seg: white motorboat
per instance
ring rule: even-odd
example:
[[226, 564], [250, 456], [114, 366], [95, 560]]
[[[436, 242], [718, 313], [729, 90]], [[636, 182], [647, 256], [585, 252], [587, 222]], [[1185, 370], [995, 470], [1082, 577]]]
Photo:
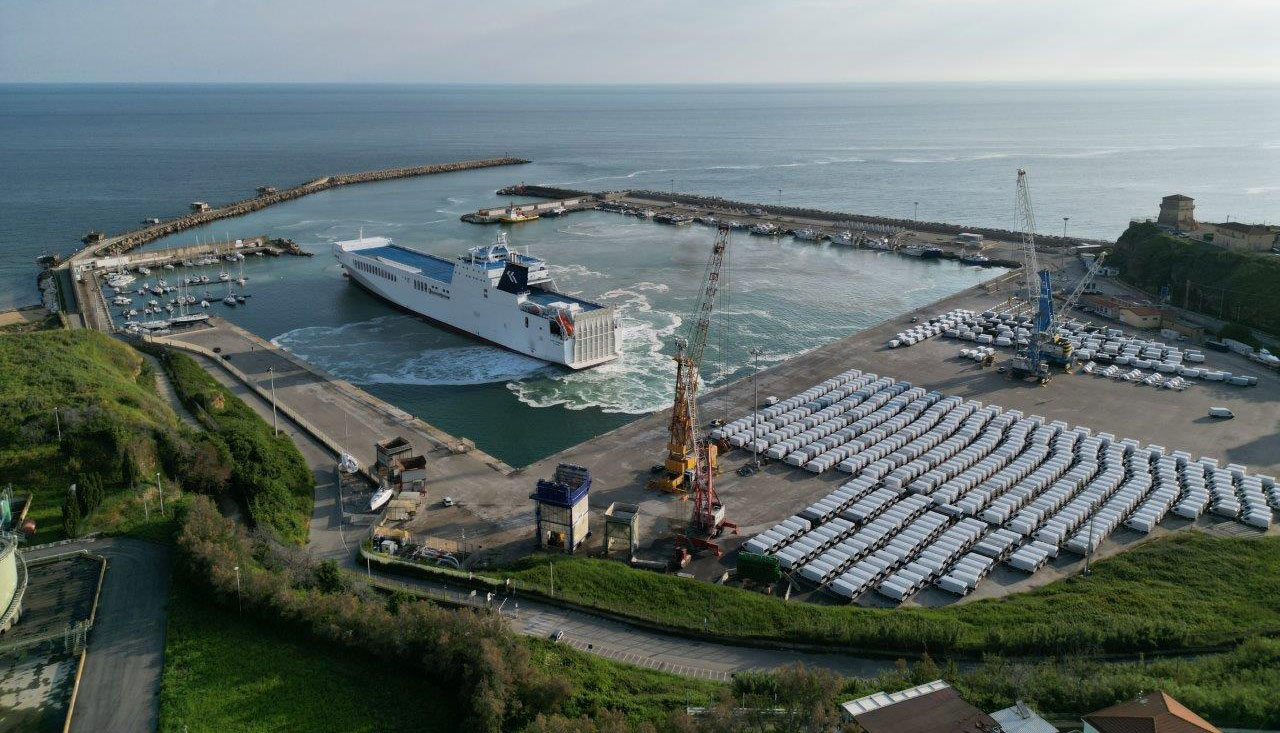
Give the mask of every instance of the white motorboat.
[[369, 511], [376, 512], [384, 506], [391, 500], [393, 493], [390, 488], [383, 488], [374, 493], [370, 500]]

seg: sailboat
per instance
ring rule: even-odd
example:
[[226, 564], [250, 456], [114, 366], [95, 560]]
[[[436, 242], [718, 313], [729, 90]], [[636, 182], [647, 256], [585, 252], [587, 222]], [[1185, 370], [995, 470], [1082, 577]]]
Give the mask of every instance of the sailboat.
[[183, 286], [179, 285], [179, 293], [176, 301], [178, 305], [178, 315], [174, 316], [170, 319], [172, 325], [189, 325], [208, 321], [209, 317], [208, 313], [189, 313], [187, 308], [191, 303], [195, 302], [195, 298], [186, 294], [183, 290]]

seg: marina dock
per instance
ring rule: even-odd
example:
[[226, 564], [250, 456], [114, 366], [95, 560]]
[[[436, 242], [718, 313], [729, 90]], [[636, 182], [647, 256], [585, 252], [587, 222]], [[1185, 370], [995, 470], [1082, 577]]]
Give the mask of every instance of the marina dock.
[[110, 272], [136, 270], [140, 267], [160, 269], [203, 258], [223, 259], [234, 253], [244, 256], [258, 255], [276, 257], [283, 255], [310, 256], [290, 240], [272, 240], [262, 235], [257, 237], [204, 243], [180, 247], [131, 252], [83, 261], [73, 270], [67, 271], [71, 289], [81, 307], [80, 315], [83, 327], [111, 333], [118, 329], [105, 300], [102, 284]]

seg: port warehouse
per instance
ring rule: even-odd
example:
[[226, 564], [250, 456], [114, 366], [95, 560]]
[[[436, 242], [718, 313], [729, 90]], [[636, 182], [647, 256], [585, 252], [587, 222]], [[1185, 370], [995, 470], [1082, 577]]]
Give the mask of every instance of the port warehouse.
[[1245, 468], [1116, 436], [941, 393], [852, 368], [756, 414], [739, 418], [714, 431], [712, 436], [818, 474], [833, 467], [855, 477], [812, 505], [744, 543], [745, 551], [773, 556], [795, 577], [851, 600], [871, 589], [895, 601], [904, 601], [930, 583], [960, 596], [972, 592], [998, 561], [1032, 574], [1063, 550], [1084, 556], [1122, 525], [1146, 534], [1169, 513], [1191, 520], [1208, 511], [1266, 531], [1272, 526], [1273, 510], [1280, 509], [1280, 491], [1273, 477], [1247, 473]]

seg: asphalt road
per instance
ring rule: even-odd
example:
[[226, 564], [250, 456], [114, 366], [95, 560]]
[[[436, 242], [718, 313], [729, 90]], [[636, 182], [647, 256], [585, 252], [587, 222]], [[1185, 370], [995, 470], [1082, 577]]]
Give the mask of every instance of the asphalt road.
[[131, 538], [111, 538], [92, 541], [82, 541], [31, 552], [28, 557], [33, 558], [82, 549], [107, 557], [108, 561], [94, 627], [90, 633], [88, 651], [72, 720], [71, 731], [88, 733], [146, 731], [155, 730], [158, 720], [158, 699], [163, 663], [168, 595], [172, 562], [170, 547]]

